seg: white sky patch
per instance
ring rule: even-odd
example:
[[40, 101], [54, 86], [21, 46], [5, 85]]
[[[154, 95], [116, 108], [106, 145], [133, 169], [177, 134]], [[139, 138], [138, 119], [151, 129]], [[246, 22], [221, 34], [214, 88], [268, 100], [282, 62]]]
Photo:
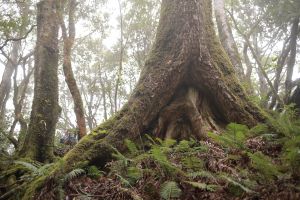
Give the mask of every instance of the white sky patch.
[[108, 48], [112, 48], [113, 45], [119, 40], [120, 36], [120, 30], [118, 30], [118, 27], [120, 23], [118, 20], [119, 16], [119, 8], [118, 1], [116, 0], [114, 0], [107, 3], [106, 8], [108, 11], [112, 11], [110, 13], [110, 19], [109, 23], [112, 29], [111, 30], [107, 38], [104, 39], [103, 44]]

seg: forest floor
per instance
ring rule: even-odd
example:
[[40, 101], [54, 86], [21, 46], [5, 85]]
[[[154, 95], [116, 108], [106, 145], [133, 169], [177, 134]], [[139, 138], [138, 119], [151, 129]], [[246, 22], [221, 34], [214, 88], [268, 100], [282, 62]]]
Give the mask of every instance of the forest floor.
[[[177, 199], [188, 200], [209, 199], [213, 200], [224, 199], [261, 199], [296, 200], [300, 199], [300, 119], [288, 110], [270, 119], [268, 123], [273, 125], [260, 124], [250, 129], [247, 126], [233, 123], [229, 124], [223, 134], [208, 132], [207, 139], [199, 141], [192, 138], [180, 141], [169, 139], [164, 140], [145, 135], [138, 144], [129, 140], [124, 140], [128, 151], [124, 153], [115, 149], [114, 160], [106, 164], [105, 169], [100, 169], [96, 166], [87, 166], [83, 168], [78, 168], [60, 177], [63, 183], [56, 191], [52, 190], [52, 185], [46, 185], [34, 199], [56, 199], [57, 190], [63, 199], [84, 200], [104, 199], [109, 200], [165, 200]], [[56, 163], [52, 163], [44, 165], [24, 160], [9, 160], [6, 165], [1, 165], [0, 186], [0, 199], [19, 199], [24, 193], [26, 186], [43, 177], [47, 177], [52, 171]], [[58, 159], [58, 162], [63, 162], [63, 159]], [[15, 167], [10, 167], [13, 163]]]
[[126, 141], [129, 152], [123, 155], [116, 150], [115, 160], [106, 165], [106, 171], [100, 171], [94, 165], [87, 168], [82, 176], [74, 178], [66, 185], [65, 190], [68, 199], [120, 199], [125, 200], [132, 199], [136, 200], [141, 199], [149, 200], [164, 199], [181, 199], [185, 200], [202, 199], [278, 199], [282, 200], [289, 199], [300, 199], [300, 185], [299, 170], [292, 167], [299, 167], [299, 157], [288, 160], [287, 146], [291, 141], [276, 134], [267, 133], [265, 125], [260, 125], [250, 130], [245, 126], [237, 124], [230, 124], [227, 128], [226, 134], [220, 135], [209, 132], [209, 139], [200, 142], [192, 139], [180, 141], [154, 139], [148, 136], [148, 140], [142, 148], [130, 141]]

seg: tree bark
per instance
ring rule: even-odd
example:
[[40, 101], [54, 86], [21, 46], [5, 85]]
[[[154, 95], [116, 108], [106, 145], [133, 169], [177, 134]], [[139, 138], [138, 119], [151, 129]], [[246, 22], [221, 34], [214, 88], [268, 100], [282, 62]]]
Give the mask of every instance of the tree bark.
[[54, 140], [56, 125], [60, 111], [60, 108], [58, 104], [58, 31], [59, 25], [56, 13], [56, 3], [52, 0], [43, 0], [37, 4], [38, 9], [37, 14], [37, 39], [35, 53], [34, 80], [34, 95], [30, 120], [28, 130], [23, 147], [20, 152], [20, 157], [27, 157], [33, 160], [36, 160], [44, 163], [53, 161], [54, 155], [53, 156]]
[[[59, 173], [65, 173], [84, 163], [103, 167], [107, 161], [112, 159], [113, 146], [121, 151], [125, 151], [124, 140], [129, 139], [133, 141], [138, 141], [143, 133], [161, 133], [163, 137], [170, 137], [165, 134], [177, 127], [186, 127], [187, 136], [194, 135], [201, 138], [205, 137], [205, 131], [209, 130], [213, 131], [221, 129], [230, 122], [242, 123], [251, 127], [264, 120], [264, 116], [260, 112], [258, 108], [249, 102], [235, 75], [232, 65], [222, 48], [215, 34], [212, 20], [211, 7], [211, 1], [205, 0], [188, 1], [184, 0], [162, 0], [160, 23], [157, 32], [156, 41], [146, 63], [136, 87], [127, 103], [115, 116], [92, 131], [92, 133], [84, 137], [64, 158], [64, 167], [58, 167], [52, 174], [52, 178], [59, 177]], [[175, 113], [177, 117], [168, 121], [164, 114], [166, 110]], [[180, 134], [174, 138], [183, 138]]]
[[76, 118], [77, 126], [79, 130], [79, 136], [78, 134], [79, 139], [80, 139], [86, 135], [86, 125], [84, 111], [83, 103], [80, 92], [77, 85], [72, 68], [71, 56], [72, 48], [74, 44], [75, 36], [75, 27], [74, 18], [76, 8], [76, 4], [77, 4], [75, 0], [70, 0], [69, 3], [69, 12], [68, 17], [69, 21], [68, 26], [68, 32], [67, 34], [67, 30], [63, 17], [64, 2], [65, 1], [61, 2], [61, 9], [59, 13], [59, 17], [62, 31], [63, 39], [63, 69], [65, 77], [65, 79], [73, 99], [74, 103], [74, 110]]

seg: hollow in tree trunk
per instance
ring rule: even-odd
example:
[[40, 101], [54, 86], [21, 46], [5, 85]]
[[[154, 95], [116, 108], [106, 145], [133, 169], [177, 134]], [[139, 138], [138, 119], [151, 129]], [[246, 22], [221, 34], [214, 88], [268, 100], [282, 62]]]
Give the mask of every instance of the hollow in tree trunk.
[[[204, 138], [207, 131], [218, 131], [230, 122], [242, 123], [252, 127], [264, 119], [258, 108], [249, 102], [235, 75], [233, 68], [228, 58], [222, 49], [214, 30], [211, 11], [211, 1], [205, 0], [188, 1], [184, 0], [162, 0], [160, 23], [157, 32], [156, 41], [141, 74], [139, 81], [128, 102], [115, 116], [104, 123], [82, 139], [64, 158], [64, 166], [57, 169], [52, 173], [52, 177], [56, 177], [61, 173], [65, 173], [84, 163], [92, 165], [102, 166], [111, 159], [112, 146], [121, 151], [125, 151], [124, 139], [129, 139], [137, 142], [142, 134], [151, 132], [157, 136], [179, 138], [191, 137]], [[183, 135], [180, 130], [184, 130]]]

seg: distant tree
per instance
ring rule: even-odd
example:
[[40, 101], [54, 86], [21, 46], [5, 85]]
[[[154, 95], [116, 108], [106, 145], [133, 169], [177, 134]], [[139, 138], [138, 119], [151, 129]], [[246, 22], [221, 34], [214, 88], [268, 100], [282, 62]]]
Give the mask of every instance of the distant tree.
[[[253, 82], [253, 89], [258, 85], [258, 92], [256, 92], [260, 97], [260, 102], [263, 107], [273, 109], [278, 108], [282, 108], [284, 104], [288, 103], [291, 92], [293, 86], [297, 85], [297, 81], [292, 80], [294, 68], [297, 62], [296, 55], [297, 49], [294, 47], [297, 46], [299, 31], [299, 13], [300, 5], [299, 1], [287, 0], [261, 1], [249, 0], [251, 1], [239, 0], [228, 5], [227, 13], [229, 13], [231, 21], [241, 38], [240, 46], [244, 46], [243, 51], [244, 63], [247, 68], [246, 77], [248, 81], [253, 73], [252, 79], [255, 80], [258, 76], [258, 83]], [[253, 74], [257, 71], [256, 76]]]
[[[22, 39], [25, 39], [32, 30], [34, 26], [31, 26], [31, 28], [28, 28], [29, 24], [29, 5], [27, 2], [21, 3], [23, 2], [18, 2], [14, 5], [18, 11], [20, 16], [15, 19], [11, 19], [7, 21], [3, 20], [0, 13], [0, 21], [2, 26], [0, 26], [0, 32], [5, 34], [0, 36], [5, 37], [2, 46], [0, 42], [0, 47], [1, 53], [6, 59], [5, 68], [2, 77], [0, 85], [0, 121], [4, 120], [3, 119], [5, 114], [6, 104], [8, 100], [11, 89], [11, 82], [14, 71], [18, 66], [21, 58]], [[12, 43], [12, 48], [7, 54], [4, 50], [4, 47], [8, 44], [8, 42]]]
[[[25, 43], [29, 44], [31, 34], [34, 30], [35, 25], [31, 18], [34, 12], [31, 8], [31, 1], [21, 2], [20, 0], [15, 2], [3, 2], [0, 7], [2, 13], [0, 15], [0, 56], [6, 61], [0, 60], [0, 61], [4, 68], [0, 86], [0, 125], [3, 130], [2, 134], [9, 139], [10, 144], [13, 144], [17, 153], [22, 143], [21, 141], [26, 133], [27, 127], [27, 123], [24, 117], [23, 107], [26, 105], [27, 96], [27, 91], [32, 71], [32, 67], [30, 67], [32, 60], [33, 52], [25, 48]], [[14, 12], [14, 18], [10, 18], [15, 22], [5, 22], [6, 17], [11, 15]], [[18, 124], [20, 125], [20, 131], [14, 131]], [[10, 109], [8, 105], [13, 104], [14, 109]], [[6, 27], [10, 25], [14, 25], [9, 28]], [[19, 75], [23, 74], [23, 76]]]

